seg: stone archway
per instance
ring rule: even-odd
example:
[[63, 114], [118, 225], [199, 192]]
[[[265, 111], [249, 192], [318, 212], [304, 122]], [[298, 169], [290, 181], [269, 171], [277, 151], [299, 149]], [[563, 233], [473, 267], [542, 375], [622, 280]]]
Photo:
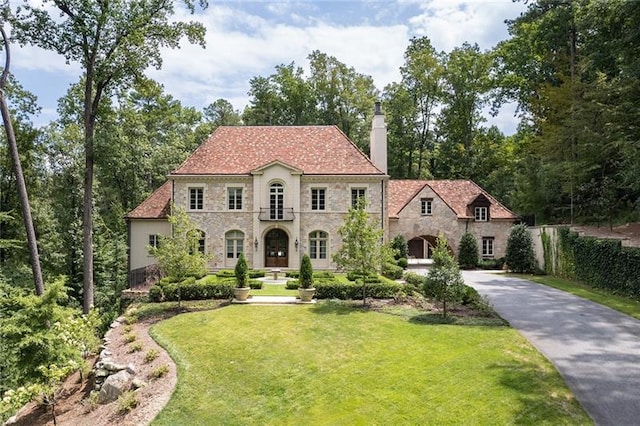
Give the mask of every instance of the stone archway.
[[419, 236], [413, 238], [408, 241], [408, 245], [409, 257], [417, 259], [427, 259], [431, 258], [433, 249], [436, 245], [436, 241], [437, 237], [429, 235], [424, 236]]

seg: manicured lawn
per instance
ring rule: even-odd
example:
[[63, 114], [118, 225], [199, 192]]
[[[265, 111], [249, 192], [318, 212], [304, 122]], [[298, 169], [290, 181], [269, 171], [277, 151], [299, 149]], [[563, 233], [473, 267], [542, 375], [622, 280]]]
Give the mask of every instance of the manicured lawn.
[[636, 318], [640, 320], [640, 302], [626, 297], [612, 294], [604, 290], [591, 287], [569, 280], [547, 275], [542, 276], [538, 275], [534, 275], [512, 274], [515, 276], [556, 288], [606, 306]]
[[274, 284], [264, 283], [263, 288], [258, 290], [254, 289], [250, 290], [250, 295], [259, 296], [298, 296], [298, 290], [287, 290], [284, 284]]
[[284, 425], [317, 424], [333, 425], [406, 424], [589, 424], [590, 420], [582, 410], [554, 368], [514, 330], [503, 326], [468, 326], [432, 324], [413, 320], [409, 317], [362, 310], [330, 302], [320, 302], [313, 306], [271, 306], [233, 305], [216, 310], [183, 314], [158, 323], [152, 329], [152, 334], [172, 355], [178, 364], [179, 384], [169, 403], [154, 421], [153, 425], [242, 425], [253, 424]]

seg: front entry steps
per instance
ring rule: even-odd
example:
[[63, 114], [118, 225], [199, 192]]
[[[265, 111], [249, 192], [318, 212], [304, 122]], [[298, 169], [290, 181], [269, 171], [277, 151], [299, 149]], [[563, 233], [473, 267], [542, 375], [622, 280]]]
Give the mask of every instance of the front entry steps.
[[231, 303], [238, 304], [245, 304], [268, 305], [280, 305], [303, 304], [312, 304], [317, 303], [315, 299], [310, 302], [301, 302], [298, 298], [291, 296], [252, 296], [245, 301], [238, 301], [234, 299]]

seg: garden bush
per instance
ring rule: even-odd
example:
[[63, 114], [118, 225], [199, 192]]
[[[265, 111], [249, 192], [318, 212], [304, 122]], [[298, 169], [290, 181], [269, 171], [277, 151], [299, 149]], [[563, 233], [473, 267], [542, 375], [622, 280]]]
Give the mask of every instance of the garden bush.
[[460, 241], [458, 258], [458, 262], [461, 268], [466, 269], [471, 269], [475, 268], [478, 264], [479, 260], [478, 251], [478, 246], [476, 238], [470, 232], [465, 232], [462, 236]]
[[530, 231], [526, 225], [520, 224], [512, 227], [507, 243], [506, 255], [505, 259], [508, 266], [509, 270], [518, 273], [529, 273], [534, 271], [535, 267], [535, 259], [532, 236]]
[[487, 270], [500, 270], [504, 267], [505, 259], [503, 258], [499, 258], [495, 259], [483, 259], [479, 261], [478, 266], [480, 269]]
[[404, 279], [407, 284], [414, 286], [418, 288], [422, 287], [423, 283], [424, 283], [425, 277], [416, 273], [412, 272], [408, 272], [404, 274]]
[[394, 252], [394, 256], [396, 260], [403, 258], [407, 259], [408, 255], [408, 245], [405, 238], [401, 235], [397, 235], [391, 242], [391, 247]]
[[228, 281], [207, 282], [184, 284], [170, 284], [160, 287], [161, 291], [160, 295], [163, 296], [158, 300], [151, 301], [167, 301], [190, 300], [225, 299], [233, 297], [233, 293], [234, 283], [232, 279]]
[[297, 279], [293, 279], [295, 280], [288, 280], [285, 285], [285, 288], [291, 290], [297, 290], [300, 286], [299, 280]]
[[[321, 278], [334, 278], [335, 276], [336, 275], [332, 272], [328, 271], [314, 271], [313, 274], [314, 279]], [[301, 272], [297, 271], [287, 271], [285, 274], [286, 277], [298, 279]]]
[[408, 262], [407, 258], [403, 257], [402, 257], [397, 260], [397, 265], [402, 268], [405, 269], [408, 267]]
[[382, 269], [382, 275], [390, 279], [401, 279], [403, 274], [403, 268], [399, 266], [392, 263], [384, 263]]
[[[355, 282], [345, 283], [334, 281], [320, 281], [315, 283], [316, 291], [315, 297], [319, 299], [340, 299], [344, 300], [357, 299], [362, 299], [363, 290], [361, 282]], [[367, 297], [376, 298], [392, 298], [404, 292], [404, 285], [388, 280], [384, 282], [372, 283], [366, 284], [367, 288]]]
[[[358, 280], [362, 280], [362, 276], [354, 272], [347, 272], [346, 277], [349, 281], [353, 281], [354, 282]], [[370, 283], [375, 283], [380, 282], [380, 280], [379, 276], [375, 275], [371, 275], [365, 278], [365, 282]]]
[[162, 288], [160, 285], [153, 285], [149, 290], [149, 300], [152, 302], [162, 302], [164, 298], [164, 296]]
[[252, 289], [262, 289], [263, 287], [263, 282], [259, 280], [254, 279], [250, 279], [248, 283], [249, 283], [249, 287]]

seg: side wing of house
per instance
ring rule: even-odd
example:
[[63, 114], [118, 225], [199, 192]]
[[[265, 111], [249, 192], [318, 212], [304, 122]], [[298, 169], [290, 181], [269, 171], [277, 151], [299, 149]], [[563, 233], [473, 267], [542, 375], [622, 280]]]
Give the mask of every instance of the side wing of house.
[[483, 258], [504, 257], [508, 235], [513, 224], [518, 218], [472, 181], [463, 180], [414, 181], [392, 180], [390, 184], [391, 201], [390, 238], [401, 235], [408, 241], [410, 256], [417, 258], [430, 258], [438, 235], [443, 234], [447, 239], [451, 250], [457, 254], [460, 239], [465, 232], [469, 232], [475, 236], [479, 246], [480, 254]]

